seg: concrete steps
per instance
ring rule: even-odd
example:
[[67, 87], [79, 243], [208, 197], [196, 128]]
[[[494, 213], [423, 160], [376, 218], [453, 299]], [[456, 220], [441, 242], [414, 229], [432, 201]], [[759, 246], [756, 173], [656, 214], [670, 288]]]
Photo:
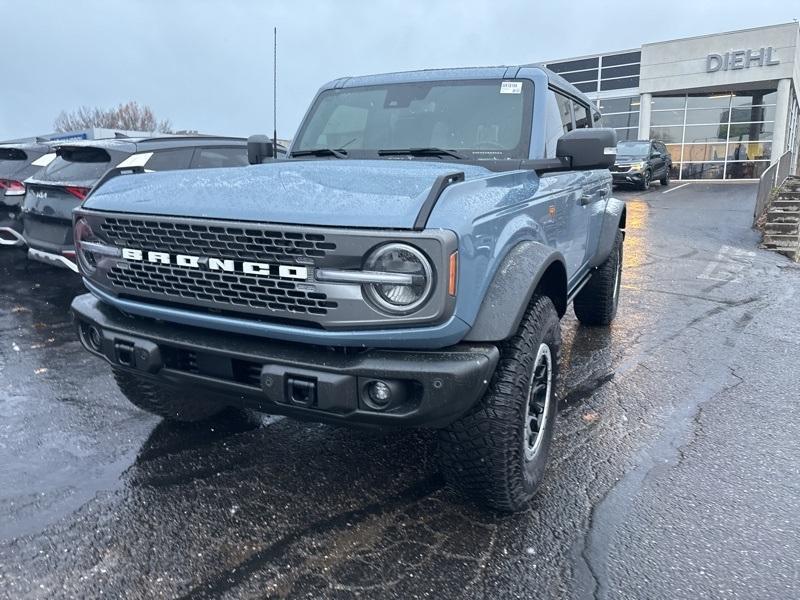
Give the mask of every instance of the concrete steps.
[[776, 251], [787, 256], [796, 262], [800, 262], [800, 177], [790, 176], [782, 183], [777, 195], [768, 206], [763, 231], [762, 247]]

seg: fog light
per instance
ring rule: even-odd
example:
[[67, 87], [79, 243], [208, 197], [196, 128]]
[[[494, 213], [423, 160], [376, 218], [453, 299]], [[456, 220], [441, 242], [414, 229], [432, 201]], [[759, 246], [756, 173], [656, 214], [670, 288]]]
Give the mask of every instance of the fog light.
[[385, 383], [381, 381], [374, 381], [368, 385], [368, 393], [371, 400], [377, 406], [384, 406], [388, 404], [392, 396], [391, 388]]
[[101, 350], [102, 342], [102, 336], [98, 328], [94, 326], [90, 326], [88, 329], [88, 338], [89, 344], [94, 350], [99, 352]]

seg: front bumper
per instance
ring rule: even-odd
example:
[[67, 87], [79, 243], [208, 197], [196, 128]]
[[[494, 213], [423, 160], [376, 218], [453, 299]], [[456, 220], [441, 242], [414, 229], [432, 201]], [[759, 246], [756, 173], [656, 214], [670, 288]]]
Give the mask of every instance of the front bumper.
[[[273, 414], [282, 414], [310, 420], [390, 427], [414, 426], [442, 427], [461, 416], [483, 396], [499, 359], [499, 350], [493, 345], [460, 345], [441, 350], [347, 350], [262, 339], [128, 317], [89, 294], [76, 297], [71, 306], [83, 347], [114, 365], [168, 385], [198, 388], [218, 399], [221, 404], [245, 407]], [[387, 405], [379, 405], [369, 396], [369, 386], [377, 380], [385, 382], [393, 394]]]
[[74, 259], [75, 254], [74, 251], [65, 251], [65, 253], [59, 254], [48, 252], [32, 247], [28, 249], [28, 258], [42, 263], [70, 270], [75, 273], [79, 273], [78, 267]]
[[614, 184], [626, 184], [639, 185], [643, 180], [643, 173], [640, 171], [630, 171], [628, 172], [612, 172], [612, 179]]

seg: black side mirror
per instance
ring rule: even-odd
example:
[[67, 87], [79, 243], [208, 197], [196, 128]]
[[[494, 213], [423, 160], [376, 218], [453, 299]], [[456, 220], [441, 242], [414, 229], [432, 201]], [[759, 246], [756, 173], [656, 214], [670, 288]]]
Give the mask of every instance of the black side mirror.
[[251, 165], [261, 164], [267, 160], [275, 158], [275, 149], [272, 141], [267, 135], [253, 135], [248, 138], [247, 148], [248, 154], [248, 160]]
[[556, 156], [560, 158], [568, 158], [572, 169], [580, 170], [599, 169], [606, 169], [614, 165], [616, 158], [617, 135], [614, 129], [606, 128], [583, 128], [570, 131], [557, 140]]

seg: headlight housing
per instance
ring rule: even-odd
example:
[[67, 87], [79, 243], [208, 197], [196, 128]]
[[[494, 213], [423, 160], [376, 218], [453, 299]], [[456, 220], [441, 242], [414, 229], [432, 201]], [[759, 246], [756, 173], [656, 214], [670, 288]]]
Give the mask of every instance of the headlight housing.
[[80, 218], [75, 222], [74, 233], [74, 241], [77, 261], [82, 272], [86, 275], [92, 275], [95, 271], [97, 266], [95, 257], [83, 245], [86, 241], [90, 244], [99, 242], [98, 238], [94, 234], [89, 224], [85, 218]]
[[647, 163], [644, 161], [634, 163], [631, 167], [631, 169], [635, 171], [640, 171], [644, 169], [646, 167]]
[[121, 250], [116, 247], [107, 245], [94, 234], [90, 225], [86, 219], [82, 217], [75, 222], [74, 231], [74, 241], [76, 258], [82, 274], [88, 276], [92, 276], [95, 272], [97, 268], [97, 262], [102, 256], [118, 258], [121, 256]]
[[408, 281], [403, 283], [370, 283], [363, 286], [365, 296], [381, 311], [393, 314], [409, 314], [420, 308], [430, 297], [434, 287], [434, 273], [430, 260], [418, 249], [410, 245], [402, 243], [391, 243], [376, 248], [365, 260], [365, 270], [378, 273], [405, 275]]

